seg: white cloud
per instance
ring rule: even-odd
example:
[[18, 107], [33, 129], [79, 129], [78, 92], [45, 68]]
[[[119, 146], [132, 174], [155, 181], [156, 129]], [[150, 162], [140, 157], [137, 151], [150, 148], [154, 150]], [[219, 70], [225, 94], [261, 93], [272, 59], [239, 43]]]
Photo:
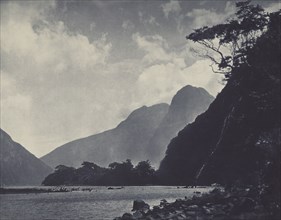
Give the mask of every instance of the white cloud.
[[177, 13], [181, 11], [181, 7], [179, 1], [173, 0], [171, 0], [171, 1], [161, 5], [163, 12], [166, 18], [168, 18], [171, 13]]
[[135, 42], [136, 42], [139, 49], [145, 51], [144, 61], [149, 64], [156, 62], [167, 61], [171, 58], [170, 57], [167, 53], [166, 50], [168, 46], [166, 41], [162, 36], [158, 35], [146, 36], [142, 36], [138, 33], [134, 33], [132, 37]]
[[103, 35], [99, 40], [90, 43], [87, 37], [81, 34], [69, 33], [63, 22], [59, 22], [52, 24], [45, 23], [43, 27], [35, 31], [31, 22], [23, 20], [9, 20], [1, 25], [2, 34], [1, 35], [1, 50], [11, 57], [20, 59], [16, 61], [24, 61], [25, 65], [31, 64], [33, 69], [35, 64], [38, 68], [42, 68], [42, 64], [48, 67], [53, 66], [60, 66], [60, 67], [69, 65], [74, 68], [79, 70], [79, 68], [85, 68], [87, 64], [94, 65], [100, 63], [104, 63], [108, 56], [112, 45], [106, 41], [106, 35]]
[[147, 105], [151, 105], [160, 102], [170, 102], [173, 96], [179, 89], [187, 84], [206, 88], [212, 95], [216, 95], [223, 87], [219, 82], [222, 80], [222, 76], [213, 73], [210, 67], [210, 62], [205, 60], [201, 60], [194, 63], [190, 66], [187, 66], [185, 59], [190, 56], [187, 48], [183, 48], [183, 50], [176, 52], [171, 50], [167, 42], [163, 37], [158, 35], [150, 36], [142, 36], [138, 33], [132, 36], [141, 50], [142, 49], [145, 53], [141, 62], [143, 62], [145, 67], [140, 74], [136, 84], [136, 91], [134, 100], [138, 100], [138, 103], [143, 103]]
[[210, 67], [211, 62], [208, 60], [197, 60], [192, 66], [185, 68], [184, 68], [183, 72], [185, 76], [186, 81], [191, 85], [204, 88], [210, 93], [214, 96], [215, 96], [220, 92], [224, 85], [222, 83], [223, 77], [224, 79], [223, 75], [213, 73]]
[[124, 30], [130, 30], [134, 29], [135, 25], [133, 24], [134, 23], [129, 20], [125, 20], [124, 22], [123, 20], [122, 27]]
[[144, 16], [144, 15], [140, 10], [138, 13], [139, 19], [142, 24], [154, 26], [159, 26], [161, 25], [157, 22], [155, 17], [150, 15], [151, 16], [146, 16], [148, 17]]
[[175, 50], [171, 49], [167, 41], [163, 36], [157, 35], [140, 35], [140, 33], [136, 33], [132, 35], [133, 41], [137, 44], [138, 48], [144, 52], [144, 56], [143, 57], [142, 62], [144, 66], [155, 64], [171, 62], [171, 61], [177, 63], [181, 66], [191, 65], [191, 64], [195, 62], [195, 58], [191, 53], [189, 50], [190, 46], [188, 41], [182, 48], [178, 48]]
[[216, 96], [223, 86], [219, 83], [223, 77], [220, 75], [214, 74], [210, 69], [208, 61], [198, 61], [190, 67], [185, 68], [181, 68], [177, 63], [173, 63], [159, 64], [151, 66], [144, 70], [140, 76], [137, 83], [138, 95], [142, 102], [148, 105], [151, 105], [158, 102], [164, 102], [169, 103], [174, 94], [181, 88], [187, 85], [192, 85], [198, 87], [202, 87], [206, 89], [213, 95]]
[[148, 24], [157, 26], [161, 25], [156, 21], [156, 18], [152, 16], [150, 16], [149, 19], [146, 20]]
[[143, 19], [144, 16], [142, 11], [138, 11], [138, 16], [140, 21], [141, 21], [142, 23]]
[[235, 13], [235, 5], [231, 2], [226, 2], [226, 5], [224, 11], [225, 12], [219, 13], [215, 10], [211, 9], [194, 9], [186, 14], [186, 16], [194, 20], [192, 26], [193, 28], [197, 28], [205, 26], [210, 26], [221, 23], [225, 22], [229, 17]]
[[44, 17], [48, 11], [53, 9], [56, 5], [56, 1], [54, 0], [50, 0], [48, 1], [19, 1], [15, 2], [11, 1], [2, 2], [1, 13], [1, 18], [13, 19], [20, 20], [20, 19], [31, 22], [32, 21], [36, 19], [40, 19], [43, 15]]
[[172, 63], [167, 63], [165, 64], [156, 64], [149, 67], [145, 69], [139, 77], [137, 84], [137, 94], [139, 98], [143, 102], [147, 105], [151, 105], [155, 103], [162, 102], [169, 103], [171, 98], [176, 92], [180, 88], [184, 85], [183, 75], [181, 73], [180, 68], [176, 64]]
[[[40, 156], [58, 146], [71, 140], [112, 128], [122, 120], [135, 108], [145, 104], [150, 105], [162, 102], [169, 102], [176, 91], [187, 84], [192, 84], [198, 86], [204, 86], [214, 94], [220, 89], [214, 74], [208, 74], [210, 70], [205, 62], [200, 61], [189, 67], [195, 61], [185, 46], [172, 49], [165, 38], [160, 35], [143, 35], [137, 32], [132, 37], [138, 55], [144, 54], [140, 59], [132, 58], [115, 63], [109, 62], [113, 46], [109, 39], [110, 35], [103, 34], [100, 38], [99, 26], [91, 21], [86, 25], [91, 31], [91, 35], [99, 34], [93, 37], [94, 42], [81, 32], [70, 31], [66, 22], [50, 20], [45, 14], [54, 7], [53, 2], [45, 1], [22, 4], [18, 2], [10, 2], [1, 6], [1, 123], [1, 127], [35, 154]], [[176, 14], [181, 10], [178, 2], [170, 1], [163, 9], [169, 17], [171, 13]], [[157, 26], [156, 18], [148, 16], [146, 20], [147, 24]], [[130, 28], [130, 22], [124, 21], [123, 28]], [[140, 17], [144, 18], [143, 14], [139, 13]]]
[[174, 94], [181, 88], [186, 85], [192, 85], [198, 87], [202, 87], [208, 90], [212, 95], [216, 96], [223, 86], [219, 83], [222, 79], [221, 75], [214, 74], [211, 70], [209, 66], [209, 61], [198, 61], [191, 66], [184, 68], [180, 65], [175, 62], [170, 62], [163, 64], [159, 64], [153, 65], [145, 69], [139, 77], [137, 84], [138, 94], [139, 99], [144, 103], [148, 105], [151, 105], [158, 102], [164, 102], [169, 103]]
[[0, 113], [1, 128], [3, 128], [3, 125], [9, 125], [8, 127], [12, 130], [18, 130], [18, 134], [16, 136], [16, 141], [24, 139], [25, 134], [31, 135], [30, 128], [29, 126], [23, 126], [24, 124], [28, 124], [31, 118], [29, 112], [32, 107], [32, 98], [30, 95], [21, 93], [17, 89], [17, 83], [15, 79], [14, 79], [8, 74], [1, 70], [0, 79], [1, 98], [0, 96], [1, 104], [1, 115]]
[[171, 18], [176, 24], [176, 28], [178, 32], [178, 33], [182, 35], [186, 30], [186, 28], [184, 24], [184, 20], [186, 16], [185, 15], [183, 11], [182, 13], [182, 7], [181, 9], [180, 1], [175, 0], [171, 0], [171, 1], [161, 5], [162, 9], [164, 14], [167, 19], [171, 17]]
[[[16, 1], [5, 5], [1, 9], [1, 118], [1, 127], [8, 132], [35, 154], [41, 155], [49, 151], [50, 147], [54, 147], [78, 137], [104, 130], [116, 124], [117, 117], [109, 117], [115, 110], [109, 107], [114, 104], [106, 101], [113, 98], [106, 92], [113, 89], [115, 104], [120, 102], [120, 86], [115, 84], [110, 75], [103, 75], [111, 49], [111, 45], [105, 34], [97, 40], [92, 42], [85, 35], [70, 32], [63, 22], [47, 22], [43, 14], [38, 12], [32, 5], [26, 5], [22, 8]], [[47, 143], [51, 140], [56, 142]]]
[[177, 29], [180, 34], [183, 34], [186, 30], [186, 29], [183, 23], [184, 23], [185, 16], [181, 14], [182, 15], [177, 15], [179, 16], [175, 17], [175, 20], [177, 25]]
[[278, 2], [273, 3], [269, 4], [266, 8], [265, 6], [265, 11], [269, 12], [270, 13], [275, 12], [281, 9], [281, 5], [280, 1]]
[[93, 21], [90, 25], [90, 31], [94, 31], [96, 27], [96, 23], [94, 22]]

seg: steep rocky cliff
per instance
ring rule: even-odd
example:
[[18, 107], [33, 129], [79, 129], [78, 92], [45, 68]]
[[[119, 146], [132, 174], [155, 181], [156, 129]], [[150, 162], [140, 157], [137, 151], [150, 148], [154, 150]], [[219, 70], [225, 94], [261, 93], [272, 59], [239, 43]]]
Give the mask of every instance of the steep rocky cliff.
[[196, 118], [195, 122], [185, 127], [170, 143], [160, 167], [159, 172], [163, 182], [167, 184], [209, 184], [214, 182], [229, 185], [236, 183], [251, 184], [255, 185], [264, 183], [274, 185], [277, 193], [279, 193], [280, 179], [280, 14], [272, 18], [267, 32], [257, 40], [256, 46], [248, 51], [247, 62], [233, 70], [230, 78], [222, 92], [219, 94], [206, 112]]

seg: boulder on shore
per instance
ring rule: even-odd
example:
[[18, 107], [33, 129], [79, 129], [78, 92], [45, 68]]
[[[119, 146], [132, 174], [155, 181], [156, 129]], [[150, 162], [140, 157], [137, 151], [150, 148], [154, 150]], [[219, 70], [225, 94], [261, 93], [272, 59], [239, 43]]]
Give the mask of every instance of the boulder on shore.
[[149, 205], [142, 200], [135, 200], [133, 203], [133, 207], [132, 211], [144, 210], [148, 210], [149, 209]]
[[175, 202], [169, 203], [163, 199], [159, 206], [154, 206], [153, 209], [142, 210], [148, 206], [144, 201], [140, 200], [134, 201], [134, 214], [125, 213], [122, 217], [115, 218], [115, 220], [141, 220], [145, 219], [156, 220], [162, 219], [167, 220], [171, 219], [175, 220], [194, 219], [211, 220], [215, 219], [222, 220], [226, 219], [231, 220], [246, 220], [261, 219], [280, 220], [280, 204], [275, 201], [268, 200], [265, 205], [262, 198], [269, 198], [268, 194], [271, 190], [263, 186], [257, 187], [252, 186], [249, 188], [244, 188], [234, 187], [230, 189], [216, 188], [210, 192], [198, 195], [194, 195], [192, 198], [178, 199]]

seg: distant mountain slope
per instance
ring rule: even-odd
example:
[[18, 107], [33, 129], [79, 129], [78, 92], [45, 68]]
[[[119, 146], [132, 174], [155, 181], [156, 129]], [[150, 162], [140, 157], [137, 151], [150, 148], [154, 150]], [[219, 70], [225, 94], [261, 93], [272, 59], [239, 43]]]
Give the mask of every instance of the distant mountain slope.
[[46, 176], [52, 172], [52, 169], [45, 164], [39, 159], [27, 151], [24, 147], [17, 143], [13, 141], [9, 135], [0, 128], [1, 141], [0, 150], [0, 169], [1, 173], [0, 180], [0, 185], [4, 186], [29, 185], [39, 185]]
[[248, 53], [247, 62], [232, 70], [232, 75], [226, 86], [210, 106], [208, 110], [197, 118], [194, 123], [187, 125], [169, 145], [165, 157], [162, 161], [158, 172], [166, 184], [192, 184], [197, 181], [197, 183], [202, 184], [219, 183], [229, 185], [236, 183], [259, 185], [264, 184], [274, 185], [276, 192], [280, 194], [280, 72], [280, 47], [275, 45], [280, 45], [280, 14], [278, 17], [270, 23], [268, 31], [263, 36], [259, 38], [255, 46], [246, 53]]
[[147, 150], [149, 153], [148, 158], [158, 166], [160, 162], [164, 157], [166, 148], [172, 138], [176, 136], [178, 132], [184, 128], [187, 124], [193, 122], [197, 116], [207, 110], [210, 104], [214, 99], [206, 90], [202, 88], [198, 88], [187, 85], [178, 91], [176, 95], [173, 98], [169, 110], [167, 114], [159, 126], [150, 142]]
[[135, 162], [148, 159], [143, 147], [147, 146], [155, 131], [167, 113], [169, 106], [168, 104], [159, 104], [149, 107], [144, 106], [132, 112], [127, 119], [120, 123], [116, 128], [94, 135], [67, 143], [56, 149], [43, 157], [42, 160], [51, 167], [54, 167], [60, 164], [77, 167], [80, 166], [83, 161], [91, 161], [102, 166], [107, 166], [110, 162], [126, 160], [128, 158]]

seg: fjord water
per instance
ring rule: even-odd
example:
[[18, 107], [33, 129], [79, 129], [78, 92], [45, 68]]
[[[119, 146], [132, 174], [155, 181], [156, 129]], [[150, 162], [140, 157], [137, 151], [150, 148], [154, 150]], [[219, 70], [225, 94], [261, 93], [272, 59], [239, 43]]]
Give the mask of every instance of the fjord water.
[[[171, 202], [178, 198], [191, 197], [194, 195], [194, 191], [207, 192], [210, 188], [191, 189], [183, 188], [179, 188], [172, 186], [130, 186], [120, 189], [110, 190], [106, 187], [102, 186], [96, 186], [94, 187], [89, 187], [93, 190], [89, 191], [78, 190], [80, 191], [53, 193], [40, 193], [18, 194], [8, 194], [0, 195], [0, 212], [1, 220], [16, 220], [61, 219], [92, 219], [101, 220], [112, 219], [123, 214], [123, 213], [131, 211], [134, 200], [141, 199], [148, 203], [151, 206], [158, 205], [161, 199], [165, 199], [169, 202]], [[83, 189], [83, 187], [78, 188]]]

